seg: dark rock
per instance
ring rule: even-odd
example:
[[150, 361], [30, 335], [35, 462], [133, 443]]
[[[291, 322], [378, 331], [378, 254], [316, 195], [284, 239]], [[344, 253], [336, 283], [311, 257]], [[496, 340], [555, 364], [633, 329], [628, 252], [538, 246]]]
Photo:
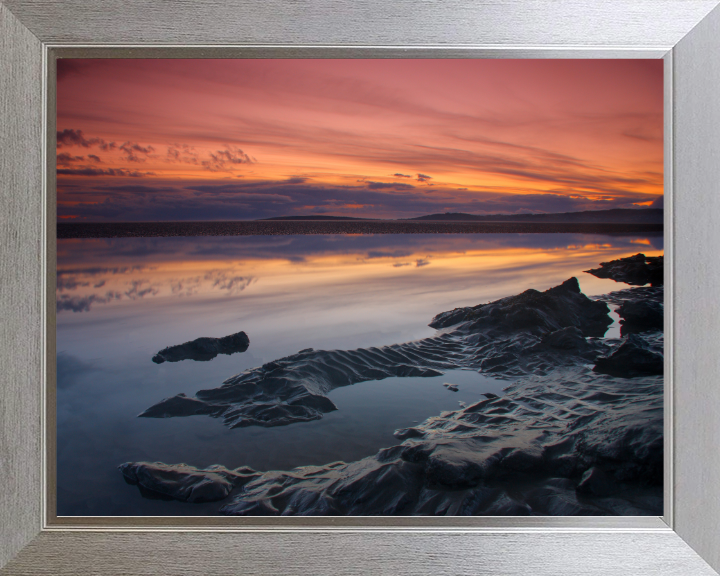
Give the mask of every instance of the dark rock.
[[412, 427], [409, 428], [399, 429], [395, 431], [393, 435], [399, 439], [404, 440], [408, 438], [416, 438], [421, 437], [425, 435], [425, 431]]
[[634, 334], [629, 334], [621, 345], [610, 356], [597, 358], [593, 371], [599, 373], [624, 378], [631, 378], [639, 376], [656, 375], [662, 375], [664, 370], [664, 360], [662, 355], [652, 351], [645, 340]]
[[492, 328], [501, 333], [528, 331], [537, 335], [541, 335], [571, 326], [577, 327], [584, 336], [603, 336], [612, 321], [608, 315], [609, 309], [605, 303], [591, 300], [581, 292], [577, 279], [572, 277], [560, 285], [542, 292], [531, 289], [517, 295], [474, 307], [457, 309], [437, 315], [429, 325], [434, 328], [446, 328], [464, 322], [472, 322], [472, 329]]
[[622, 318], [621, 322], [621, 335], [624, 336], [630, 334], [652, 331], [662, 331], [664, 326], [664, 308], [662, 303], [650, 301], [626, 301], [617, 310], [618, 315]]
[[576, 488], [578, 493], [602, 497], [610, 495], [613, 491], [614, 486], [611, 480], [604, 471], [597, 467], [592, 467], [585, 472]]
[[207, 502], [221, 500], [227, 497], [233, 489], [259, 476], [258, 472], [246, 467], [231, 470], [219, 465], [211, 466], [205, 469], [200, 469], [185, 464], [169, 465], [158, 462], [154, 463], [142, 462], [131, 463], [127, 462], [118, 467], [128, 483], [139, 487], [144, 496], [151, 498], [159, 496], [186, 502]]
[[621, 305], [627, 302], [654, 302], [662, 304], [664, 300], [664, 286], [644, 286], [642, 287], [630, 288], [612, 292], [608, 294], [593, 297], [593, 299], [617, 305]]
[[638, 286], [643, 286], [647, 284], [654, 286], [659, 286], [663, 285], [664, 279], [664, 273], [663, 256], [653, 257], [648, 257], [641, 253], [630, 257], [601, 263], [600, 268], [584, 271], [599, 278], [608, 278], [616, 281]]
[[141, 417], [164, 418], [170, 417], [200, 415], [204, 414], [209, 415], [224, 411], [227, 406], [209, 404], [201, 401], [195, 398], [190, 398], [182, 393], [172, 397], [164, 399], [138, 415]]
[[580, 329], [574, 326], [570, 326], [545, 335], [541, 340], [541, 345], [563, 350], [576, 350], [588, 348], [588, 344]]
[[249, 339], [245, 332], [241, 332], [220, 338], [203, 337], [179, 345], [168, 347], [158, 352], [151, 360], [158, 364], [165, 362], [176, 362], [189, 359], [197, 361], [208, 361], [213, 359], [219, 354], [229, 355], [247, 350], [249, 346]]

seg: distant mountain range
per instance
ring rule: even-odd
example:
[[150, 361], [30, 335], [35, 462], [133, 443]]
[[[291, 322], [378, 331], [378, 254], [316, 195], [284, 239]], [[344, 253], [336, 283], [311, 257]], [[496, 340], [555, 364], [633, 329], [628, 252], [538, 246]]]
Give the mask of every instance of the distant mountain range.
[[556, 213], [530, 214], [499, 214], [477, 215], [462, 213], [449, 213], [428, 215], [410, 219], [422, 221], [462, 221], [485, 222], [511, 222], [580, 223], [663, 223], [663, 209], [610, 209], [608, 210]]
[[[591, 211], [556, 213], [530, 214], [497, 214], [479, 215], [463, 213], [440, 213], [400, 220], [405, 221], [469, 222], [507, 222], [530, 223], [635, 223], [663, 224], [663, 209], [648, 209], [615, 209]], [[365, 221], [373, 219], [320, 215], [305, 215], [301, 216], [286, 216], [263, 219], [273, 221], [338, 221], [342, 220], [355, 221]]]
[[485, 222], [509, 222], [584, 223], [663, 223], [663, 209], [610, 209], [608, 210], [556, 213], [530, 214], [500, 214], [478, 215], [458, 213], [433, 214], [410, 219], [422, 221], [462, 221]]
[[300, 216], [284, 216], [261, 219], [260, 221], [311, 221], [315, 220], [320, 221], [332, 221], [345, 220], [356, 221], [371, 220], [366, 218], [346, 217], [323, 215], [304, 215]]

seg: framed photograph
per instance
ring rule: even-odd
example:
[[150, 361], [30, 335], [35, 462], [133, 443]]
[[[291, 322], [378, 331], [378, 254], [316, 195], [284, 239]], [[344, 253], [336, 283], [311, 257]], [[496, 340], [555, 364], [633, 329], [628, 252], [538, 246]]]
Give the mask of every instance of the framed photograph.
[[[181, 9], [165, 29], [166, 6], [150, 5], [149, 17], [131, 4], [101, 12], [13, 1], [0, 5], [3, 45], [3, 182], [8, 182], [3, 225], [4, 358], [2, 460], [9, 489], [2, 505], [2, 573], [181, 573], [186, 571], [313, 572], [460, 572], [481, 564], [487, 573], [523, 573], [529, 561], [541, 573], [715, 574], [720, 564], [714, 536], [718, 526], [716, 431], [716, 313], [709, 297], [716, 274], [711, 265], [717, 148], [720, 15], [715, 2], [668, 2], [664, 10], [629, 1], [586, 34], [598, 12], [547, 3], [543, 17], [568, 23], [549, 36], [536, 28], [538, 13], [516, 3], [428, 8], [430, 20], [398, 22], [380, 6], [362, 8], [371, 20], [362, 30], [350, 29], [345, 9], [316, 18], [266, 6], [211, 7], [199, 20]], [[278, 26], [277, 11], [293, 23], [289, 39]]]

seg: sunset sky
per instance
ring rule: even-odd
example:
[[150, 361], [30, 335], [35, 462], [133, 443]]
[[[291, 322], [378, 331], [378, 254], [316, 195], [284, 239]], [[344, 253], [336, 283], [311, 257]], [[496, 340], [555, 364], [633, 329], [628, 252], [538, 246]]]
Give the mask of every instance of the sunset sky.
[[657, 60], [165, 60], [58, 60], [57, 119], [58, 219], [66, 221], [234, 220], [310, 214], [387, 218], [405, 218], [440, 212], [496, 213], [561, 212], [615, 208], [662, 207], [663, 179], [663, 61]]

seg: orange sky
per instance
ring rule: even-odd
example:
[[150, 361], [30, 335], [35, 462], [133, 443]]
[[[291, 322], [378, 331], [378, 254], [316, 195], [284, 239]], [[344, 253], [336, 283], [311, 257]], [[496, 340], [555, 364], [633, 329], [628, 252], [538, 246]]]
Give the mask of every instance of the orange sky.
[[662, 207], [662, 60], [131, 60], [101, 59], [58, 61], [58, 218], [100, 221], [248, 219], [317, 213], [360, 217], [401, 218], [446, 211], [475, 213], [556, 212], [651, 205]]

